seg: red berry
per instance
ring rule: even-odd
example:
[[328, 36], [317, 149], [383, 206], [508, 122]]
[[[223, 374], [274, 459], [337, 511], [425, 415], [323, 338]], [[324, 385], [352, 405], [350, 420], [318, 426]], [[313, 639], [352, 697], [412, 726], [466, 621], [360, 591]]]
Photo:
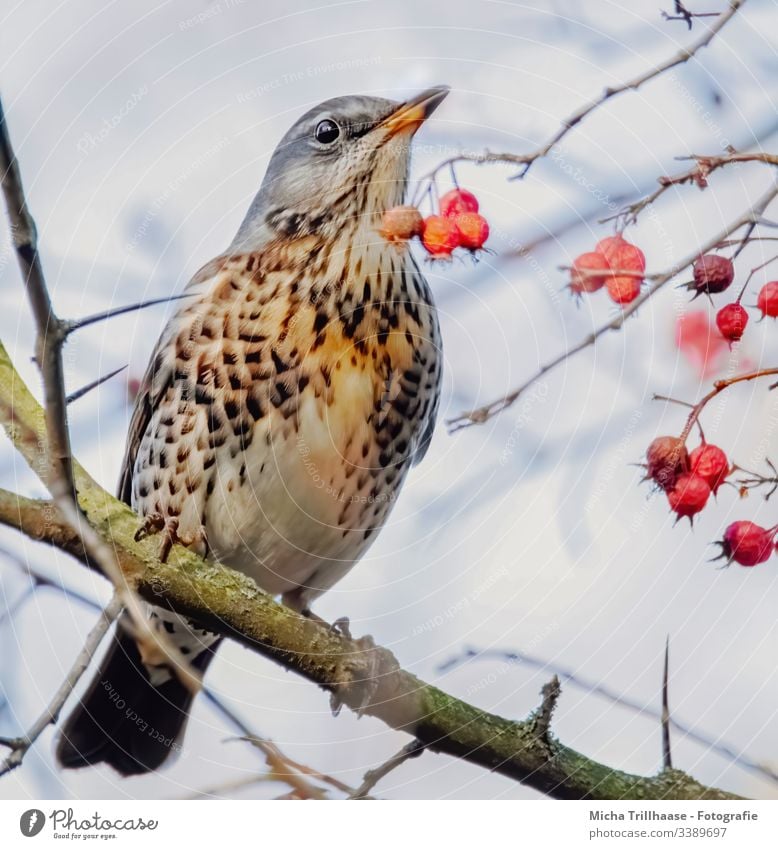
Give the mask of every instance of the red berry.
[[750, 567], [764, 562], [769, 559], [773, 549], [773, 541], [777, 528], [765, 529], [750, 521], [735, 521], [728, 526], [720, 543], [722, 550], [722, 556], [727, 558], [728, 563], [734, 561], [741, 565]]
[[708, 484], [711, 490], [715, 494], [730, 472], [730, 464], [724, 451], [716, 445], [703, 443], [690, 452], [689, 459], [691, 471], [704, 479]]
[[680, 438], [672, 436], [661, 436], [654, 439], [649, 446], [646, 453], [646, 460], [647, 478], [654, 481], [658, 486], [665, 490], [669, 490], [673, 488], [678, 477], [689, 470], [689, 457], [685, 444]]
[[734, 279], [734, 267], [731, 259], [715, 254], [709, 254], [700, 257], [693, 266], [693, 280], [688, 284], [688, 288], [700, 294], [704, 293], [711, 294], [722, 292], [730, 286]]
[[778, 281], [773, 281], [765, 284], [760, 291], [757, 300], [757, 305], [763, 314], [763, 316], [778, 317]]
[[738, 303], [730, 303], [721, 308], [716, 315], [716, 324], [723, 337], [731, 343], [741, 340], [748, 321], [748, 312]]
[[629, 303], [636, 299], [639, 296], [642, 282], [641, 278], [629, 276], [612, 276], [607, 279], [606, 284], [607, 290], [609, 295], [614, 302], [621, 305]]
[[422, 216], [414, 206], [397, 206], [387, 210], [384, 214], [380, 230], [381, 235], [388, 241], [393, 242], [409, 240], [413, 237], [421, 234], [423, 226]]
[[686, 516], [690, 519], [704, 508], [711, 493], [711, 489], [706, 480], [696, 473], [685, 473], [678, 477], [672, 489], [668, 491], [667, 495], [670, 507], [679, 517]]
[[460, 235], [457, 226], [451, 219], [436, 215], [432, 215], [426, 218], [423, 223], [422, 241], [427, 251], [434, 256], [449, 257], [454, 249], [460, 245]]
[[443, 195], [440, 199], [440, 214], [444, 217], [453, 217], [459, 214], [469, 212], [478, 212], [479, 204], [477, 199], [474, 194], [464, 189], [457, 188], [450, 191]]
[[489, 225], [485, 218], [476, 212], [465, 212], [459, 214], [454, 217], [454, 221], [460, 233], [460, 245], [471, 250], [477, 250], [481, 248], [489, 237]]
[[[606, 258], [611, 268], [615, 271], [621, 270], [644, 273], [646, 265], [644, 253], [637, 247], [619, 235], [603, 238], [598, 242], [595, 251], [602, 253]], [[607, 290], [612, 300], [618, 304], [628, 304], [638, 297], [643, 278], [639, 276], [624, 275], [624, 276], [609, 276], [606, 281]]]
[[605, 271], [609, 270], [609, 264], [604, 254], [597, 252], [588, 252], [580, 255], [574, 260], [571, 271], [570, 289], [574, 294], [589, 293], [599, 290], [606, 282], [607, 275], [597, 275], [590, 272], [600, 270]]
[[610, 265], [614, 270], [645, 271], [645, 256], [639, 248], [626, 240], [620, 234], [612, 237], [607, 237], [599, 241], [595, 247], [595, 251], [604, 254]]

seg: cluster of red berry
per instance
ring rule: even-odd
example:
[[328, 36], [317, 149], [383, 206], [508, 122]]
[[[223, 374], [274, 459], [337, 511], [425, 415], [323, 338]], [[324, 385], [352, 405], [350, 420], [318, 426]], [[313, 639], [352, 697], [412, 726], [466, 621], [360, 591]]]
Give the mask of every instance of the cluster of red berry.
[[[688, 285], [689, 289], [695, 291], [696, 295], [702, 294], [713, 295], [724, 291], [733, 283], [735, 276], [734, 265], [730, 259], [716, 254], [709, 254], [700, 257], [695, 263], [693, 269], [693, 279]], [[749, 317], [747, 312], [740, 302], [743, 292], [736, 300], [720, 308], [716, 316], [716, 324], [722, 336], [731, 344], [742, 339]], [[778, 280], [764, 284], [757, 297], [757, 306], [763, 316], [778, 317]]]
[[576, 296], [593, 292], [605, 287], [612, 300], [620, 306], [629, 303], [639, 296], [646, 265], [644, 254], [638, 247], [630, 243], [619, 234], [602, 239], [597, 244], [594, 251], [581, 254], [573, 262], [569, 287]]
[[[726, 454], [720, 447], [704, 441], [689, 453], [682, 438], [670, 436], [660, 436], [652, 441], [646, 453], [646, 478], [651, 480], [666, 493], [669, 505], [679, 518], [686, 516], [690, 519], [705, 508], [711, 494], [715, 495], [731, 472], [731, 466]], [[766, 529], [750, 521], [738, 520], [728, 526], [719, 544], [727, 563], [735, 562], [743, 566], [753, 566], [768, 560], [774, 549], [774, 541], [778, 527]]]
[[485, 218], [479, 214], [479, 204], [475, 195], [464, 189], [457, 188], [450, 191], [440, 198], [439, 213], [423, 218], [418, 210], [411, 206], [400, 206], [392, 208], [384, 214], [381, 230], [382, 236], [389, 241], [405, 241], [420, 235], [422, 243], [429, 254], [436, 258], [449, 258], [455, 249], [460, 247], [473, 251], [481, 249], [489, 236], [489, 225]]

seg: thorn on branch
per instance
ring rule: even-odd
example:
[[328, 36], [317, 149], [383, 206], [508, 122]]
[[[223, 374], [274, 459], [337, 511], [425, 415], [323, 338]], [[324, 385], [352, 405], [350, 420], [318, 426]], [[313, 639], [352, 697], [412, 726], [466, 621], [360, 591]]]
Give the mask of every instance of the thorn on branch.
[[663, 767], [665, 770], [672, 769], [672, 762], [670, 728], [669, 689], [669, 634], [666, 641], [664, 660], [663, 678], [662, 687], [662, 735]]
[[128, 367], [126, 364], [98, 378], [66, 396], [66, 402], [68, 405], [78, 400], [103, 383], [106, 382], [126, 369]]
[[157, 305], [173, 302], [183, 299], [193, 297], [193, 293], [185, 292], [176, 295], [160, 297], [128, 305], [113, 308], [76, 320], [68, 320], [61, 322], [63, 334], [67, 336], [75, 331], [91, 325], [111, 318]]

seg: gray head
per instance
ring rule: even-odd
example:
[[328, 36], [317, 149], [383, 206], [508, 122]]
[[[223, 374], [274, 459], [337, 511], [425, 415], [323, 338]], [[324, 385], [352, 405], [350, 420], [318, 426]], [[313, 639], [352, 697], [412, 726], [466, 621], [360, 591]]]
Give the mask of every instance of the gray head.
[[434, 87], [404, 103], [369, 96], [343, 96], [326, 101], [305, 113], [284, 136], [271, 158], [263, 183], [232, 245], [233, 249], [245, 250], [256, 249], [276, 238], [291, 238], [317, 233], [329, 237], [356, 223], [374, 218], [403, 200], [408, 174], [411, 137], [447, 95], [448, 87]]

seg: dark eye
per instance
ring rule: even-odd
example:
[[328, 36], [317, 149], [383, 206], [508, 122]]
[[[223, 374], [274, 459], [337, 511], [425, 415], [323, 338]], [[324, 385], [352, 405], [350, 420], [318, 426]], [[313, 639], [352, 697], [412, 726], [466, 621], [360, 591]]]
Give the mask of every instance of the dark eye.
[[340, 128], [335, 122], [329, 119], [322, 119], [317, 125], [314, 133], [316, 141], [322, 144], [331, 144], [337, 140], [340, 134]]

